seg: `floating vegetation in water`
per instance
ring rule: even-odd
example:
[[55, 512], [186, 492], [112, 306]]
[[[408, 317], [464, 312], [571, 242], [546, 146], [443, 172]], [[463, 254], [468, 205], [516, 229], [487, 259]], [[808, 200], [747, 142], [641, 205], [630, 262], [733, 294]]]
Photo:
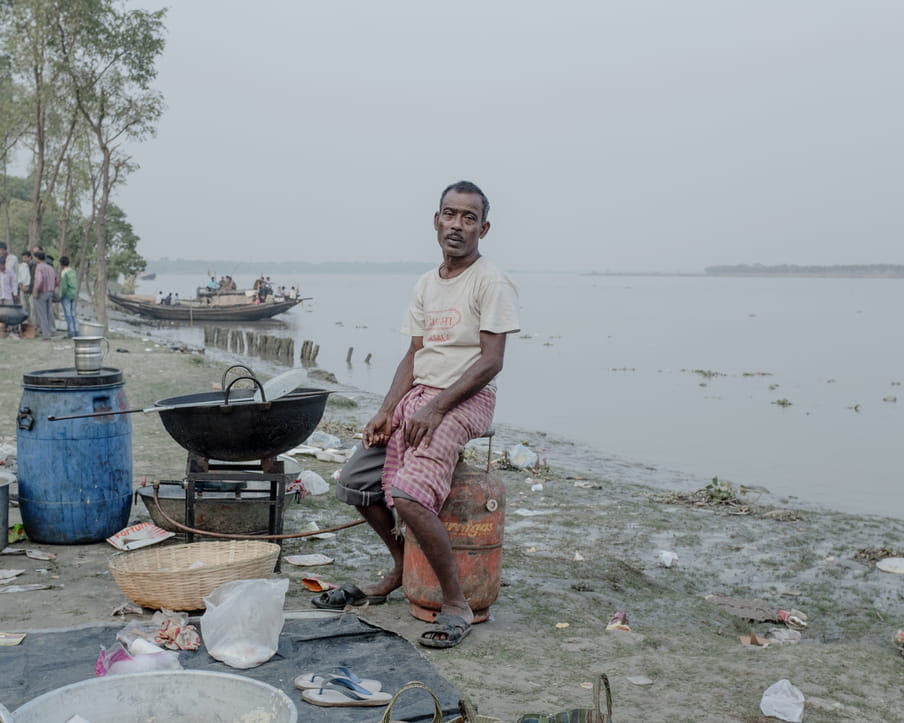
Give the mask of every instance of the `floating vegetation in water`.
[[859, 413], [861, 409], [861, 405], [858, 403], [856, 403], [848, 407], [848, 409], [855, 412], [855, 413]]
[[745, 377], [766, 376], [773, 376], [772, 372], [745, 372], [741, 375]]
[[777, 508], [763, 513], [762, 517], [764, 518], [782, 522], [789, 522], [800, 521], [803, 517], [799, 511], [785, 508]]
[[776, 400], [771, 403], [781, 407], [788, 407], [792, 406], [792, 402], [785, 398]]
[[610, 368], [609, 371], [612, 372], [635, 372], [637, 368], [633, 368], [623, 367], [621, 368]]
[[649, 499], [654, 502], [669, 504], [679, 504], [702, 507], [724, 507], [728, 509], [729, 514], [746, 515], [751, 513], [751, 507], [740, 499], [740, 495], [746, 494], [747, 490], [744, 486], [736, 486], [725, 480], [720, 480], [715, 476], [706, 487], [692, 492], [673, 491], [651, 495]]
[[897, 397], [895, 396], [887, 396], [882, 398], [882, 401], [887, 402], [897, 402]]
[[889, 557], [900, 557], [901, 553], [897, 552], [894, 548], [884, 546], [873, 548], [864, 548], [859, 550], [853, 555], [853, 559], [866, 564], [870, 564], [882, 559]]
[[690, 371], [693, 373], [699, 375], [707, 379], [711, 379], [720, 376], [726, 376], [726, 374], [720, 372], [709, 370], [695, 369]]
[[727, 480], [721, 480], [717, 477], [713, 477], [710, 483], [704, 488], [711, 502], [721, 504], [739, 502], [738, 495], [742, 495], [746, 494], [747, 490], [743, 485], [737, 487]]
[[778, 384], [770, 384], [768, 388], [771, 391], [773, 391], [779, 388], [780, 385]]

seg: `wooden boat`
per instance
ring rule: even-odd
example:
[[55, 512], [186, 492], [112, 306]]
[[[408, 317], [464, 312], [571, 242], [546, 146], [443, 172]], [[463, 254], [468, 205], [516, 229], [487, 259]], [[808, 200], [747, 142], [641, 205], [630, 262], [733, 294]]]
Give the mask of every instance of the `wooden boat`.
[[250, 298], [241, 292], [234, 294], [224, 294], [201, 299], [183, 300], [174, 305], [157, 304], [154, 298], [145, 296], [108, 294], [109, 299], [122, 309], [151, 319], [196, 322], [220, 322], [227, 321], [246, 322], [267, 319], [288, 311], [306, 299], [301, 298], [261, 303], [251, 303]]
[[141, 280], [152, 280], [156, 279], [156, 273], [150, 272], [152, 273], [147, 273], [141, 274], [138, 278]]

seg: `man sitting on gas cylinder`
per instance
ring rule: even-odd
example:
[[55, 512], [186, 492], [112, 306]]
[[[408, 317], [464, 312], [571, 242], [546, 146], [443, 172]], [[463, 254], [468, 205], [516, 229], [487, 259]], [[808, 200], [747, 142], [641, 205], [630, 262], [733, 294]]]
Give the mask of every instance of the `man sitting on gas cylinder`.
[[505, 274], [480, 255], [478, 244], [489, 230], [487, 197], [475, 184], [463, 180], [444, 189], [433, 221], [443, 258], [441, 265], [420, 277], [414, 288], [402, 332], [412, 340], [396, 371], [390, 389], [376, 414], [365, 426], [362, 445], [343, 468], [335, 493], [341, 501], [355, 505], [383, 542], [393, 558], [394, 568], [380, 581], [362, 589], [350, 584], [323, 593], [311, 601], [318, 608], [341, 609], [348, 605], [385, 603], [388, 594], [402, 585], [404, 549], [392, 509], [416, 537], [441, 587], [443, 605], [433, 627], [422, 634], [418, 642], [429, 647], [455, 647], [470, 631], [474, 617], [462, 589], [447, 530], [437, 516], [450, 492], [454, 470], [464, 444], [489, 430], [495, 406], [495, 378], [502, 369], [507, 334], [518, 331], [516, 287]]

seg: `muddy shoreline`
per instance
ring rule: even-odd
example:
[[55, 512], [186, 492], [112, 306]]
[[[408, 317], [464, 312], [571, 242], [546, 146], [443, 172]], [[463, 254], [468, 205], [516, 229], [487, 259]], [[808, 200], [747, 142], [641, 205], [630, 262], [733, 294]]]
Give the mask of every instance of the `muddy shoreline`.
[[[863, 550], [904, 551], [904, 521], [818, 509], [759, 489], [747, 492], [732, 505], [689, 495], [709, 482], [622, 460], [541, 433], [499, 427], [492, 447], [498, 452], [514, 442], [528, 442], [546, 464], [534, 471], [494, 468], [508, 492], [502, 588], [488, 623], [477, 626], [464, 644], [448, 651], [423, 651], [432, 664], [486, 713], [510, 722], [526, 711], [553, 711], [589, 704], [588, 684], [597, 672], [606, 672], [612, 682], [616, 720], [673, 721], [758, 721], [761, 692], [781, 677], [790, 679], [807, 697], [804, 721], [892, 721], [904, 718], [904, 696], [900, 683], [904, 660], [891, 642], [895, 630], [904, 626], [904, 576], [880, 572]], [[1, 556], [0, 567], [29, 567], [17, 583], [50, 582], [52, 589], [0, 596], [0, 617], [5, 631], [53, 628], [110, 620], [110, 612], [125, 599], [106, 570], [112, 547], [100, 542], [93, 545], [30, 545], [58, 554], [51, 563]], [[130, 405], [142, 407], [157, 399], [207, 389], [218, 381], [226, 364], [222, 360], [158, 345], [151, 337], [113, 335], [107, 365], [123, 369]], [[15, 415], [24, 371], [71, 366], [71, 342], [0, 339], [0, 358], [10, 383], [1, 387], [0, 445], [15, 447]], [[336, 559], [327, 578], [361, 583], [380, 575], [388, 561], [373, 552], [373, 535], [357, 526], [329, 540], [287, 542], [285, 553], [322, 552]], [[181, 477], [185, 452], [166, 434], [155, 415], [133, 415], [133, 479]], [[708, 594], [763, 601], [769, 609], [797, 609], [809, 616], [799, 644], [741, 645], [739, 635], [763, 634], [779, 624], [747, 620], [711, 603]], [[379, 401], [373, 394], [341, 390], [356, 406], [329, 405], [322, 424], [351, 444], [353, 434]], [[321, 527], [350, 520], [354, 512], [327, 493], [288, 508], [286, 527], [316, 521]], [[425, 627], [411, 616], [400, 592], [387, 604], [362, 611], [364, 618], [413, 640]], [[298, 583], [301, 571], [282, 568], [291, 581], [286, 610], [308, 610], [310, 594]], [[630, 631], [605, 630], [610, 617], [617, 611], [626, 611]], [[338, 464], [301, 460], [328, 480]], [[660, 550], [675, 551], [680, 561], [668, 569], [658, 562]], [[148, 518], [141, 504], [132, 510], [133, 520]], [[485, 447], [476, 446], [472, 461], [485, 460]], [[636, 685], [637, 675], [651, 679], [651, 685]]]

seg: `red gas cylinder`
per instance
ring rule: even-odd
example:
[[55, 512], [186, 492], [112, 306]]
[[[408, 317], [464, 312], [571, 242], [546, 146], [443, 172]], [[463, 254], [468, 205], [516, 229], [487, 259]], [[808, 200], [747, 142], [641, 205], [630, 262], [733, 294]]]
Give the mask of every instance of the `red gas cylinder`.
[[[503, 483], [484, 471], [459, 461], [453, 476], [451, 492], [442, 509], [439, 516], [449, 533], [463, 591], [475, 615], [475, 622], [482, 622], [488, 619], [490, 605], [497, 599], [500, 587], [505, 510], [505, 491]], [[410, 603], [409, 610], [414, 617], [431, 623], [441, 610], [442, 596], [440, 585], [419, 544], [410, 530], [406, 530], [404, 559], [403, 590]]]

